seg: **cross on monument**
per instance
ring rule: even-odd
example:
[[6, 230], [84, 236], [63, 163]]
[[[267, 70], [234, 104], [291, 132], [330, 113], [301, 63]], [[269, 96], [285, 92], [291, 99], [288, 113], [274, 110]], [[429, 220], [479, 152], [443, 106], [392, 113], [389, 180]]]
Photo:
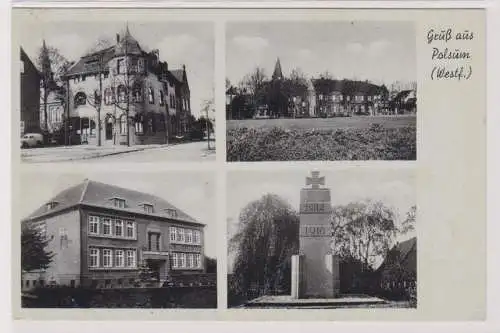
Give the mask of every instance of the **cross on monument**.
[[318, 189], [319, 187], [319, 185], [325, 185], [325, 180], [324, 176], [320, 177], [319, 176], [319, 171], [312, 171], [311, 173], [311, 177], [306, 177], [306, 186], [311, 185], [312, 187], [312, 189]]

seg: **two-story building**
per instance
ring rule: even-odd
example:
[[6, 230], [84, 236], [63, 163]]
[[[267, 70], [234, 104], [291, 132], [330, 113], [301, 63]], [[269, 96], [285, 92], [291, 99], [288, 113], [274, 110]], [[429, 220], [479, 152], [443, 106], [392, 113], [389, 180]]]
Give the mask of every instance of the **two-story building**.
[[165, 143], [169, 137], [185, 135], [188, 131], [191, 112], [189, 87], [185, 66], [179, 70], [169, 70], [168, 63], [160, 60], [158, 50], [145, 52], [134, 37], [130, 34], [128, 26], [123, 33], [116, 35], [116, 45], [85, 55], [68, 69], [64, 76], [69, 88], [68, 102], [71, 121], [71, 128], [81, 136], [81, 141], [95, 144], [98, 140], [97, 132], [100, 131], [101, 144], [128, 145]]
[[39, 107], [40, 109], [40, 86], [41, 74], [22, 48], [20, 48], [20, 119], [21, 135], [25, 133], [31, 133], [35, 132], [38, 133], [41, 131], [40, 126]]
[[205, 271], [204, 256], [204, 225], [161, 198], [148, 194], [86, 179], [81, 183], [62, 191], [22, 221], [38, 228], [49, 241], [47, 249], [55, 254], [49, 268], [43, 271], [23, 273], [22, 289], [29, 289], [38, 285], [57, 285], [82, 286], [100, 288], [136, 287], [145, 266], [160, 286], [172, 276], [200, 274]]

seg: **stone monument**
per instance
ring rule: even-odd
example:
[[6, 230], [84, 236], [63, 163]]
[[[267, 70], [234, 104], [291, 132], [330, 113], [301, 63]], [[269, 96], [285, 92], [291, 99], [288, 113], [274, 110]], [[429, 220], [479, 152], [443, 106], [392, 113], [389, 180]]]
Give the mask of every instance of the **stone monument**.
[[332, 254], [332, 230], [330, 221], [331, 205], [330, 189], [319, 187], [325, 184], [325, 177], [319, 177], [319, 171], [312, 171], [311, 176], [306, 178], [306, 188], [301, 189], [300, 196], [300, 229], [299, 233], [300, 251], [298, 255], [292, 256], [292, 298], [334, 298], [339, 296], [339, 261], [338, 256]]

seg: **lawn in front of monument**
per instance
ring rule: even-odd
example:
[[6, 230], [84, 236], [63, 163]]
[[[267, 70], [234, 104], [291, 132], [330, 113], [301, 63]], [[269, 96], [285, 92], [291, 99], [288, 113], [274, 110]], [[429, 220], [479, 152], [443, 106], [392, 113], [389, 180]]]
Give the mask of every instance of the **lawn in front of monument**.
[[227, 156], [227, 161], [289, 161], [312, 160], [416, 160], [416, 116], [377, 116], [369, 117], [294, 119], [238, 120], [228, 122], [226, 142]]

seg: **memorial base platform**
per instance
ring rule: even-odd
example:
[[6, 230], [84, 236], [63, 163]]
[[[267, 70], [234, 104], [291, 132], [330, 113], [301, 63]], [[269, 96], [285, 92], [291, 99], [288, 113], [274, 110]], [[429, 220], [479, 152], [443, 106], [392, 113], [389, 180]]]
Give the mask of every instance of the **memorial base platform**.
[[382, 306], [388, 303], [387, 301], [376, 297], [361, 295], [340, 295], [340, 297], [334, 298], [307, 298], [297, 299], [287, 295], [281, 296], [263, 296], [250, 301], [245, 304], [245, 307], [260, 308], [307, 308], [314, 309], [337, 308], [362, 307], [373, 307]]

